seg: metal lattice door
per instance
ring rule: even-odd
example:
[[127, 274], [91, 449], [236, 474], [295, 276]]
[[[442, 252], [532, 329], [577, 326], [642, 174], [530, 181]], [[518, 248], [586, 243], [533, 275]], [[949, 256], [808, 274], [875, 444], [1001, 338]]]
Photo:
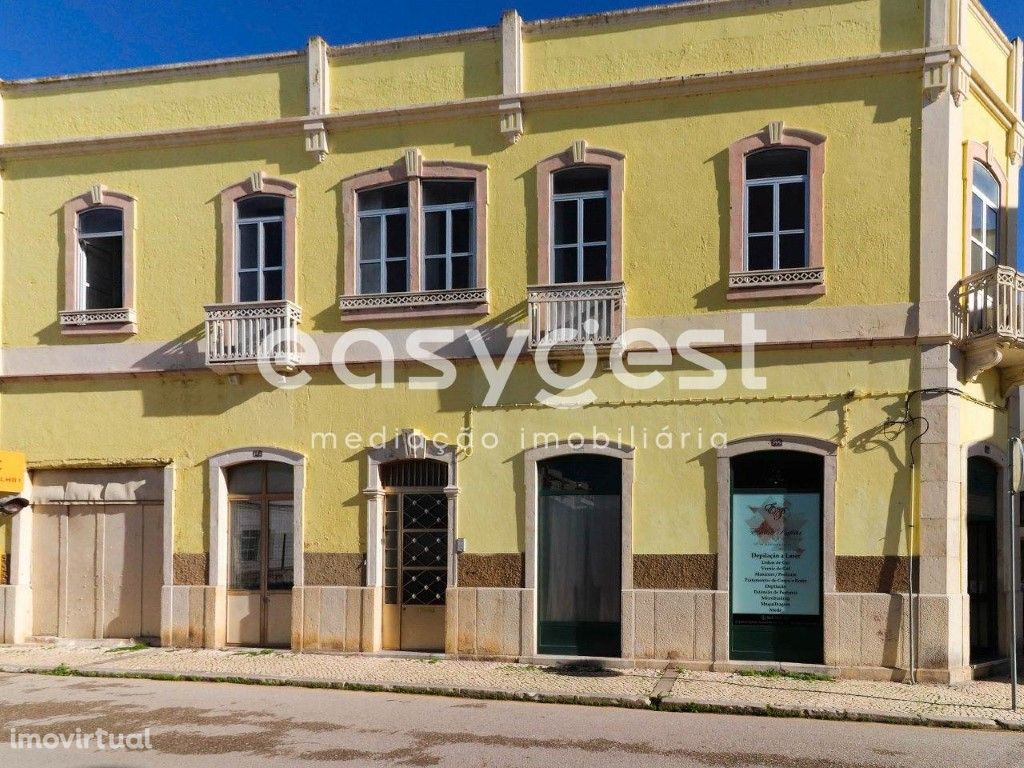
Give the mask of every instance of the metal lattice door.
[[385, 647], [423, 651], [443, 650], [448, 556], [448, 503], [445, 494], [406, 492], [388, 493], [386, 500], [385, 537]]

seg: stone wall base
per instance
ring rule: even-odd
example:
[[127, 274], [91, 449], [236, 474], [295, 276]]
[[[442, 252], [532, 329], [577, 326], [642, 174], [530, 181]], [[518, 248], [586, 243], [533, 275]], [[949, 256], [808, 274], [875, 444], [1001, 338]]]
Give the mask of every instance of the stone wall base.
[[449, 588], [446, 593], [446, 653], [455, 657], [496, 659], [501, 658], [516, 659], [526, 654], [522, 634], [524, 610], [532, 614], [525, 589], [490, 587], [472, 588]]
[[379, 619], [379, 611], [375, 610], [381, 590], [369, 587], [335, 586], [313, 586], [293, 588], [292, 620], [292, 649], [296, 651], [322, 651], [371, 652], [379, 650], [379, 627], [374, 626]]

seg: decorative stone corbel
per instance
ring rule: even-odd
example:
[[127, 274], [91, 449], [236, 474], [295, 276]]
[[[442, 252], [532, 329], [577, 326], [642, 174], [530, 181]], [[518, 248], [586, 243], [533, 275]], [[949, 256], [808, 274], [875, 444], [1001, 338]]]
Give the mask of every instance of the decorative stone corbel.
[[500, 125], [500, 130], [510, 145], [517, 143], [524, 133], [523, 111], [520, 100], [504, 102], [499, 103]]
[[966, 381], [975, 382], [983, 372], [999, 365], [1003, 358], [1003, 349], [994, 341], [990, 343], [985, 343], [973, 346], [966, 350], [963, 357], [963, 375]]
[[1011, 165], [1020, 166], [1024, 163], [1024, 127], [1019, 124], [1008, 134], [1008, 154]]
[[781, 144], [784, 130], [784, 121], [773, 121], [767, 125], [766, 129], [770, 145], [777, 145]]
[[421, 151], [417, 148], [409, 148], [405, 150], [404, 159], [406, 175], [411, 178], [422, 176], [422, 169], [423, 159]]
[[251, 173], [249, 180], [252, 193], [258, 193], [263, 191], [265, 174], [263, 170], [256, 170]]
[[949, 67], [947, 62], [944, 58], [943, 60], [926, 63], [923, 80], [924, 80], [924, 93], [930, 102], [936, 101], [942, 93], [946, 91], [949, 86], [949, 76], [948, 78]]
[[[320, 118], [330, 112], [330, 95], [329, 80], [330, 76], [329, 57], [329, 48], [325, 40], [319, 36], [309, 37], [307, 49], [308, 74], [307, 79], [307, 110], [310, 118]], [[323, 162], [328, 152], [328, 144], [325, 123], [321, 120], [312, 120], [303, 125], [306, 151], [315, 155], [317, 163]]]
[[305, 136], [305, 148], [307, 152], [315, 155], [317, 163], [323, 163], [328, 153], [328, 147], [327, 134], [325, 124], [321, 121], [304, 123], [303, 127]]
[[585, 139], [574, 140], [571, 149], [573, 163], [578, 164], [584, 163], [586, 160], [587, 148], [587, 143]]
[[89, 190], [89, 196], [90, 204], [94, 205], [98, 205], [102, 203], [105, 189], [104, 185], [100, 183], [94, 183]]
[[950, 68], [951, 72], [950, 85], [950, 91], [954, 102], [957, 107], [961, 107], [968, 97], [970, 92], [971, 70], [970, 64], [962, 57], [956, 57], [951, 63]]

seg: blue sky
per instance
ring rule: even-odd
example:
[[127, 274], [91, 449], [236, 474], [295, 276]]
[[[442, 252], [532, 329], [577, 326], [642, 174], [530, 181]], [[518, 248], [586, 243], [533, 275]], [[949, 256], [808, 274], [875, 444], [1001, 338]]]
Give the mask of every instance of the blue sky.
[[[503, 9], [514, 5], [527, 20], [617, 9], [644, 4], [635, 0], [379, 0], [107, 0], [0, 0], [0, 78], [10, 79], [119, 68], [302, 48], [310, 35], [320, 34], [332, 44], [337, 44], [496, 24]], [[1024, 36], [1024, 0], [986, 0], [985, 5], [1010, 37]]]

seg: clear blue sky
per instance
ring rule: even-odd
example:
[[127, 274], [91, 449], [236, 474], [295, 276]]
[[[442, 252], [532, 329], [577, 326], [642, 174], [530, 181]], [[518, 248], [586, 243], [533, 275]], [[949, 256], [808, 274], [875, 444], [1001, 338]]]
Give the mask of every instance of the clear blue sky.
[[[338, 44], [496, 24], [504, 7], [516, 7], [526, 20], [624, 8], [645, 4], [634, 0], [377, 0], [0, 0], [0, 78], [10, 79], [119, 68], [302, 48], [310, 35], [320, 34], [332, 44]], [[1010, 37], [1024, 36], [1024, 0], [984, 0], [987, 7]], [[1020, 213], [1024, 231], [1024, 211]]]

